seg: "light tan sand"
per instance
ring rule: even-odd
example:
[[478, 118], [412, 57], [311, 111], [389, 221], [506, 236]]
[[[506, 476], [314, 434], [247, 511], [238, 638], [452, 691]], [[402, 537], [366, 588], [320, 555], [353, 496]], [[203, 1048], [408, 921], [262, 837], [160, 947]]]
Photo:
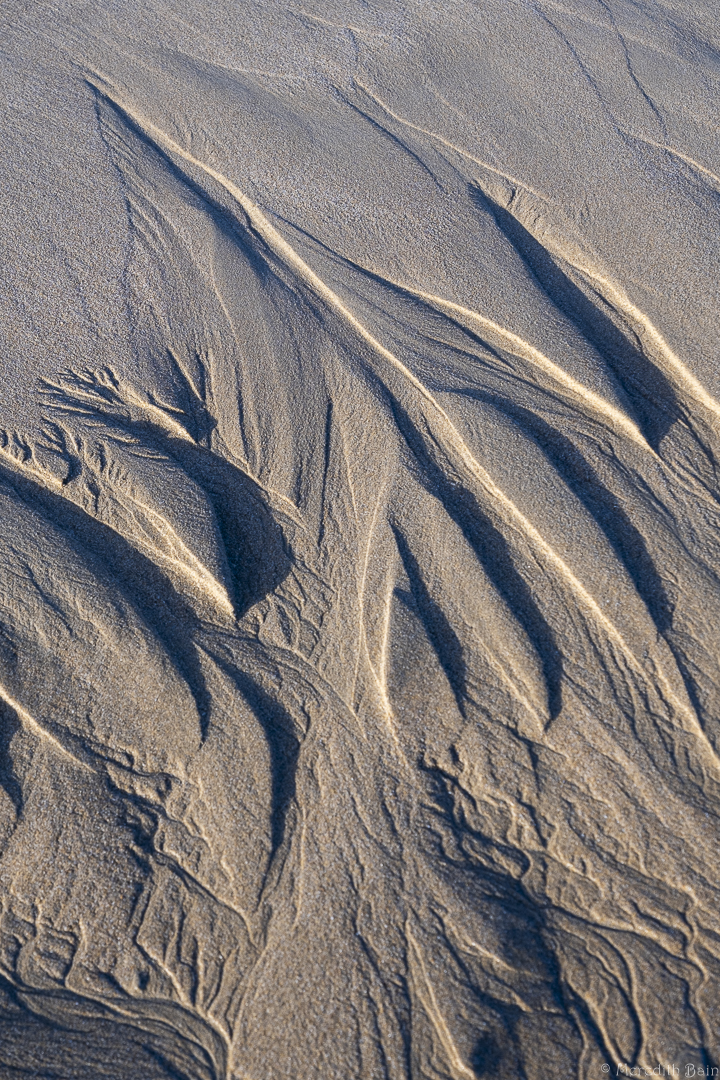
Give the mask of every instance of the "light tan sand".
[[720, 1065], [720, 367], [717, 362], [720, 198], [720, 14], [710, 0], [414, 0], [309, 0], [293, 7], [270, 0], [9, 3], [2, 7], [0, 423], [0, 1080], [599, 1080], [604, 1075], [716, 1076]]

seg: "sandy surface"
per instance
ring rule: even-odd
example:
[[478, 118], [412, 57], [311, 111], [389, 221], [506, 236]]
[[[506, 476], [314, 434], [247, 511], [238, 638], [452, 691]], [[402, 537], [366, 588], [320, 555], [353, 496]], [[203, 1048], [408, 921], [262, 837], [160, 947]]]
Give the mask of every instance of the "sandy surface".
[[720, 17], [711, 0], [304, 0], [174, 0], [8, 3], [0, 14], [0, 264], [0, 1077], [66, 1080], [600, 1080], [603, 1065], [709, 1076], [720, 1062], [718, 839], [720, 807], [720, 381], [717, 322], [720, 273]]

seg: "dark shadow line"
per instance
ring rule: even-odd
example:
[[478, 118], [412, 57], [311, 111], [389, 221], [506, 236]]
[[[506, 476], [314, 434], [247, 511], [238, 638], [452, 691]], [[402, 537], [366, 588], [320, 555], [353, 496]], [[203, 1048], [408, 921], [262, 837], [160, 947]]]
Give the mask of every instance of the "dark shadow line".
[[470, 185], [471, 200], [484, 212], [491, 216], [546, 295], [554, 305], [577, 329], [607, 363], [617, 383], [621, 388], [648, 443], [657, 451], [660, 443], [670, 429], [684, 414], [673, 387], [658, 368], [615, 324], [563, 271], [549, 252], [517, 219], [512, 213], [502, 207], [475, 185]]
[[15, 492], [22, 502], [63, 532], [67, 541], [110, 590], [119, 591], [128, 606], [140, 614], [142, 620], [162, 643], [191, 692], [197, 707], [203, 739], [207, 734], [210, 700], [203, 673], [191, 636], [192, 629], [199, 625], [196, 615], [154, 563], [111, 528], [93, 518], [69, 500], [45, 488], [32, 478], [15, 472], [0, 464], [0, 478]]
[[22, 725], [14, 709], [4, 701], [0, 701], [0, 786], [5, 790], [13, 805], [16, 815], [20, 816], [23, 810], [24, 800], [22, 785], [14, 761], [11, 748], [11, 743], [14, 736], [22, 730]]
[[619, 504], [617, 498], [606, 488], [593, 468], [571, 440], [530, 410], [494, 393], [474, 389], [461, 391], [461, 396], [472, 398], [491, 405], [507, 416], [538, 445], [558, 474], [596, 522], [609, 542], [615, 554], [628, 571], [634, 585], [646, 606], [659, 632], [664, 634], [672, 626], [672, 605], [643, 536]]
[[514, 565], [507, 541], [485, 513], [481, 509], [473, 495], [462, 487], [450, 482], [430, 454], [421, 435], [395, 397], [390, 396], [390, 403], [397, 425], [412, 452], [423, 475], [426, 489], [440, 500], [451, 518], [458, 526], [494, 585], [522, 626], [538, 654], [542, 667], [548, 695], [548, 705], [551, 719], [555, 719], [560, 712], [563, 668], [561, 651], [556, 642], [554, 633], [541, 611], [529, 587]]
[[235, 683], [264, 732], [270, 756], [272, 782], [271, 851], [270, 862], [281, 847], [285, 838], [288, 813], [296, 795], [296, 773], [301, 744], [295, 723], [290, 713], [258, 684], [250, 675], [224, 660], [214, 656], [215, 661]]
[[646, 607], [658, 631], [668, 644], [693, 707], [699, 717], [703, 717], [703, 707], [692, 669], [673, 631], [674, 607], [641, 532], [637, 529], [611, 492], [606, 488], [593, 468], [571, 441], [531, 411], [498, 394], [468, 388], [458, 393], [490, 404], [512, 420], [537, 443], [559, 475], [583, 505], [605, 535], [614, 553], [626, 568], [635, 588]]
[[390, 522], [402, 562], [410, 584], [412, 600], [439, 662], [448, 680], [461, 715], [465, 716], [466, 686], [466, 667], [462, 645], [451, 624], [438, 604], [433, 600], [423, 579], [421, 569], [404, 535], [396, 523]]
[[175, 462], [189, 478], [199, 486], [213, 509], [232, 582], [234, 614], [238, 620], [252, 606], [275, 589], [290, 573], [292, 562], [283, 533], [266, 502], [262, 488], [245, 472], [208, 448], [173, 436], [151, 423], [100, 414], [107, 435], [112, 439], [114, 433], [134, 436], [139, 446], [149, 446]]
[[414, 151], [398, 136], [387, 128], [383, 124], [350, 100], [336, 88], [336, 92], [345, 105], [352, 109], [374, 128], [378, 130], [390, 141], [396, 145], [429, 175], [436, 187], [441, 191], [444, 189], [432, 171], [419, 155]]
[[[96, 109], [101, 135], [109, 150], [120, 175], [124, 187], [128, 187], [128, 183], [116, 161], [116, 152], [106, 136], [107, 124], [102, 115], [101, 103], [116, 115], [124, 126], [161, 161], [172, 177], [193, 194], [224, 236], [240, 246], [252, 269], [263, 282], [270, 278], [281, 280], [270, 265], [277, 258], [260, 235], [256, 233], [242, 207], [238, 208], [246, 220], [242, 222], [238, 215], [209, 194], [207, 190], [175, 163], [167, 152], [142, 130], [137, 121], [120, 105], [91, 82], [86, 82], [96, 96]], [[269, 259], [264, 258], [260, 251], [268, 252]]]

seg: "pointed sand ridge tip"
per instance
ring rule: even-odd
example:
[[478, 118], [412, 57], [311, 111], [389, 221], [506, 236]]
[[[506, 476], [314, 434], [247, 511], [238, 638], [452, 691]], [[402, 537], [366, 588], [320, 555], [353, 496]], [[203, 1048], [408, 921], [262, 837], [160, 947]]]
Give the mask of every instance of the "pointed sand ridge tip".
[[613, 428], [620, 431], [653, 457], [658, 457], [635, 423], [624, 413], [601, 396], [577, 381], [562, 368], [525, 340], [492, 320], [479, 313], [438, 296], [408, 288], [408, 292], [436, 306], [447, 314], [452, 313], [460, 316], [475, 325], [480, 331], [496, 336], [507, 351], [533, 364], [556, 382], [568, 394], [581, 401], [586, 408]]
[[616, 311], [640, 340], [648, 359], [657, 366], [679, 394], [712, 414], [720, 422], [720, 404], [691, 372], [674, 351], [648, 316], [632, 302], [621, 285], [613, 281], [580, 242], [559, 239], [548, 227], [538, 228], [538, 222], [543, 219], [535, 200], [536, 194], [523, 185], [511, 192], [510, 197], [502, 200], [498, 198], [497, 188], [492, 189], [476, 181], [486, 198], [500, 204], [506, 212], [514, 217], [552, 257], [571, 267], [584, 278], [588, 286], [610, 307]]
[[431, 131], [418, 125], [396, 113], [359, 80], [355, 79], [353, 83], [361, 92], [372, 100], [385, 114], [404, 126], [438, 142], [449, 150], [474, 163], [510, 183], [531, 192], [538, 197], [544, 198], [539, 192], [510, 174], [503, 171], [476, 157], [459, 147], [436, 132]]
[[47, 742], [62, 756], [69, 759], [75, 764], [90, 772], [94, 771], [88, 761], [70, 751], [61, 741], [39, 722], [26, 710], [6, 691], [5, 687], [0, 684], [0, 700], [4, 701], [17, 715], [22, 725], [34, 734], [38, 738]]
[[[532, 364], [549, 376], [563, 393], [570, 396], [592, 412], [599, 421], [628, 437], [648, 454], [657, 459], [657, 455], [633, 420], [606, 399], [575, 379], [562, 368], [524, 339], [480, 313], [439, 296], [419, 290], [409, 284], [379, 275], [361, 264], [332, 253], [341, 261], [352, 268], [370, 274], [382, 283], [418, 300], [443, 313], [454, 322], [458, 324], [457, 316], [474, 324], [481, 333], [495, 336], [499, 342], [499, 347]], [[325, 248], [322, 243], [290, 221], [280, 218], [284, 223], [301, 232], [313, 242]]]
[[[179, 575], [195, 590], [207, 597], [227, 616], [234, 619], [236, 614], [229, 587], [222, 577], [221, 568], [197, 555], [169, 518], [152, 507], [147, 501], [131, 491], [125, 490], [124, 495], [139, 512], [140, 518], [150, 524], [159, 539], [159, 543], [149, 540], [143, 529], [131, 535], [131, 542]], [[183, 427], [167, 416], [162, 408], [146, 400], [129, 385], [116, 382], [108, 384], [125, 394], [126, 401], [149, 413], [153, 420], [172, 434], [194, 442]], [[51, 472], [39, 466], [32, 455], [24, 459], [14, 456], [8, 446], [1, 443], [3, 433], [0, 429], [0, 459], [21, 473], [29, 473], [46, 488], [62, 491], [63, 482]], [[116, 523], [106, 520], [105, 524], [123, 536]], [[94, 399], [86, 392], [83, 396], [90, 404]], [[63, 389], [62, 384], [50, 384], [54, 390]]]
[[700, 163], [690, 156], [667, 144], [658, 142], [646, 136], [637, 134], [625, 129], [623, 133], [630, 138], [655, 147], [684, 162], [708, 181], [713, 188], [720, 191], [720, 176], [714, 173], [708, 168]]
[[[550, 249], [556, 256], [563, 258], [575, 269], [587, 277], [599, 293], [638, 328], [641, 336], [648, 338], [667, 365], [665, 374], [676, 381], [678, 388], [685, 391], [690, 397], [710, 411], [720, 420], [720, 405], [708, 392], [676, 355], [647, 316], [631, 302], [620, 286], [615, 285], [603, 274], [592, 268], [586, 255], [573, 259], [556, 241]], [[515, 217], [511, 204], [515, 202], [516, 192], [520, 191], [546, 202], [545, 196], [531, 186], [512, 175], [476, 157], [437, 133], [422, 127], [400, 116], [357, 79], [353, 83], [385, 113], [404, 126], [436, 141], [449, 150], [472, 162], [512, 187], [514, 192], [504, 208]], [[643, 137], [630, 135], [659, 148], [681, 159], [720, 187], [720, 178], [689, 157], [665, 145]], [[652, 449], [629, 418], [605, 402], [606, 407], [623, 419], [623, 428], [635, 441], [654, 454]], [[590, 400], [591, 391], [580, 387], [584, 396]], [[524, 220], [523, 225], [536, 235]], [[574, 381], [563, 372], [566, 381]], [[591, 395], [600, 401], [605, 401], [598, 395]], [[483, 318], [471, 312], [472, 317]]]

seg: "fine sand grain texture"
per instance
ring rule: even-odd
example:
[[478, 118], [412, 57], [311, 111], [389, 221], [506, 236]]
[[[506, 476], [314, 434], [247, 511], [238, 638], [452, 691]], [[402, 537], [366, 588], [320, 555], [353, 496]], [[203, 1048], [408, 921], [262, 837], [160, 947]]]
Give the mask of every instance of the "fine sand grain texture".
[[720, 1065], [720, 244], [720, 9], [710, 0], [557, 0], [7, 0], [0, 12], [0, 263], [0, 1080], [599, 1080], [604, 1074], [717, 1076]]

